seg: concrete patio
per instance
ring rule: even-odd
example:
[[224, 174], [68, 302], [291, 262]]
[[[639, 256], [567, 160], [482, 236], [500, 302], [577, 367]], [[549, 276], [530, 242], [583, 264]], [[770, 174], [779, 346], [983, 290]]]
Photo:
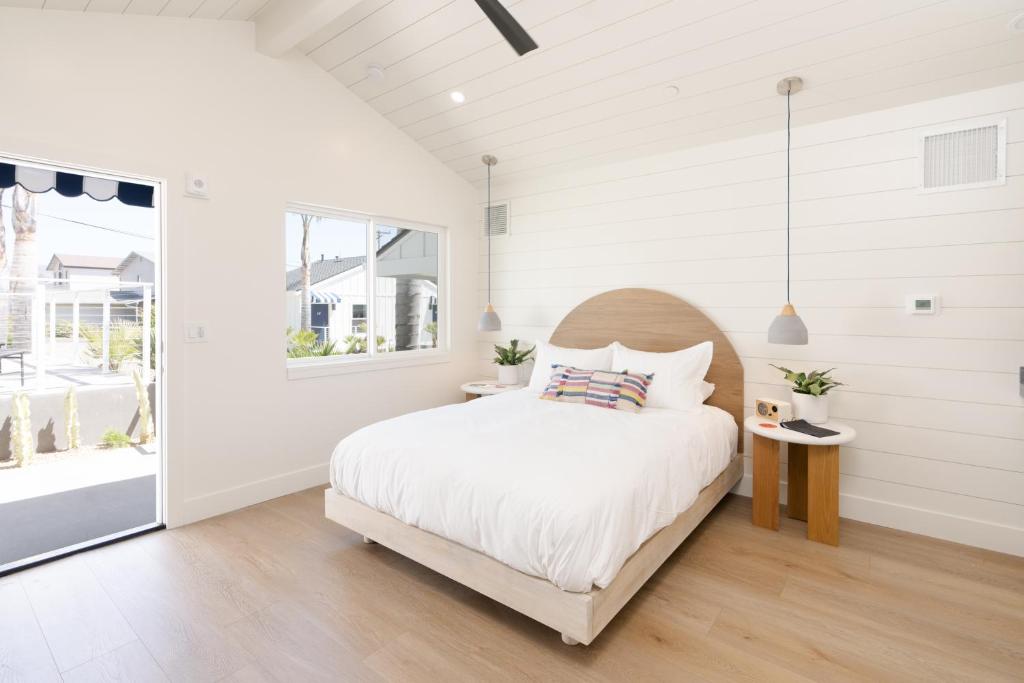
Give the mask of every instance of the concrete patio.
[[116, 449], [88, 448], [38, 455], [31, 465], [19, 468], [10, 463], [0, 463], [0, 566], [30, 557], [156, 522], [156, 475], [159, 462], [155, 444]]

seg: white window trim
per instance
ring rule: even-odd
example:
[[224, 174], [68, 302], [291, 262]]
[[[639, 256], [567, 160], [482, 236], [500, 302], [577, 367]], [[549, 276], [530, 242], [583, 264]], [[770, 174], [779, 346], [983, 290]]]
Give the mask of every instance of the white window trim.
[[[449, 362], [450, 312], [450, 275], [448, 267], [450, 251], [447, 227], [422, 222], [289, 201], [285, 209], [285, 213], [307, 213], [324, 217], [365, 223], [367, 227], [366, 290], [367, 354], [304, 358], [286, 358], [287, 379], [295, 380], [343, 374], [392, 369]], [[438, 344], [436, 348], [382, 353], [377, 351], [375, 342], [376, 274], [376, 228], [378, 224], [394, 227], [433, 233], [438, 236]]]

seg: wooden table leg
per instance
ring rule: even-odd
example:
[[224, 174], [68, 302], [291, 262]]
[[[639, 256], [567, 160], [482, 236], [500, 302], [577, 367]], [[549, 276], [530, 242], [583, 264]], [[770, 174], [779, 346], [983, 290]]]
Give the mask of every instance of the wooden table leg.
[[778, 499], [779, 489], [779, 442], [753, 434], [753, 525], [778, 531], [779, 525], [779, 503]]
[[787, 514], [789, 518], [807, 521], [807, 446], [803, 444], [788, 443], [788, 457]]
[[838, 546], [839, 539], [839, 446], [815, 446], [811, 445], [808, 450], [807, 459], [807, 478], [808, 492], [807, 507], [808, 529], [807, 537], [811, 540]]

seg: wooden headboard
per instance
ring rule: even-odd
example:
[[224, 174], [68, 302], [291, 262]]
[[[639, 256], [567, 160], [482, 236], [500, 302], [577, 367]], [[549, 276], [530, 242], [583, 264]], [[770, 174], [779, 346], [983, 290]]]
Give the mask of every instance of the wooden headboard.
[[742, 453], [743, 439], [743, 368], [733, 346], [720, 329], [705, 315], [685, 301], [667, 293], [648, 289], [628, 288], [606, 292], [589, 299], [572, 310], [561, 322], [551, 336], [551, 343], [560, 346], [578, 348], [600, 348], [616, 340], [629, 347], [642, 351], [661, 352], [676, 351], [709, 340], [714, 343], [714, 356], [706, 379], [717, 386], [707, 403], [730, 413], [736, 421], [739, 430], [738, 447]]

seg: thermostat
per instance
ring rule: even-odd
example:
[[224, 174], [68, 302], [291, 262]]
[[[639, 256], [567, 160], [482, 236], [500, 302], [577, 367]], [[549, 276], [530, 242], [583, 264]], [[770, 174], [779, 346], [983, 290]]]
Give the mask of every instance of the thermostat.
[[939, 311], [939, 297], [935, 295], [918, 295], [907, 298], [907, 312], [913, 315], [936, 315]]

